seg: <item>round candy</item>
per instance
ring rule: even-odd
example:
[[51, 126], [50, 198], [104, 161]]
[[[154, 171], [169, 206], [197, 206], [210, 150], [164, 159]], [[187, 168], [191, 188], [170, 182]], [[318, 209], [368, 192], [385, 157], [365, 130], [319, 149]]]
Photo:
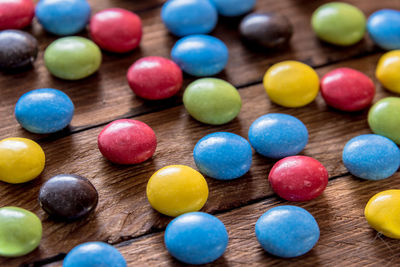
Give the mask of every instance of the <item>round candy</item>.
[[373, 105], [370, 110], [368, 114], [368, 122], [370, 127], [372, 131], [376, 134], [382, 135], [390, 139], [396, 143], [396, 144], [400, 144], [400, 97], [388, 97], [382, 99]]
[[192, 117], [201, 122], [214, 125], [219, 125], [227, 123], [234, 119], [239, 113], [242, 105], [240, 96], [236, 88], [224, 80], [213, 78], [202, 78], [191, 83], [186, 89], [183, 96], [183, 102], [186, 109]]
[[170, 32], [177, 36], [183, 36], [195, 34], [206, 34], [212, 31], [215, 27], [217, 23], [218, 17], [217, 11], [213, 4], [208, 0], [169, 0], [162, 6], [161, 17], [163, 22]]
[[385, 88], [393, 92], [400, 94], [400, 50], [395, 50], [385, 53], [379, 60], [376, 70], [376, 77], [382, 84]]
[[72, 35], [81, 31], [85, 28], [89, 21], [90, 17], [91, 10], [90, 6], [86, 0], [40, 0], [36, 7], [36, 16], [39, 22], [43, 27], [47, 31], [54, 34], [62, 36], [65, 35]]
[[200, 172], [210, 177], [222, 180], [231, 180], [242, 176], [249, 171], [252, 161], [252, 151], [249, 142], [241, 136], [232, 133], [224, 132], [217, 132], [208, 135], [199, 140], [194, 149], [193, 153], [194, 161]]
[[298, 154], [304, 149], [308, 141], [308, 131], [305, 125], [298, 119], [290, 115], [275, 113], [271, 113], [260, 117], [255, 120], [250, 127], [248, 134], [249, 140], [252, 146], [256, 151], [258, 153], [266, 157], [277, 159]]
[[42, 236], [42, 225], [40, 219], [33, 213], [24, 209], [16, 207], [2, 207], [0, 210], [0, 256], [7, 257], [16, 257], [25, 255], [31, 252], [38, 247]]
[[172, 61], [163, 57], [151, 56], [149, 57], [145, 57], [138, 60], [130, 67], [127, 73], [127, 80], [132, 90], [136, 95], [145, 99], [154, 100], [158, 100], [168, 98], [176, 94], [182, 86], [182, 70]]
[[321, 81], [321, 93], [326, 103], [330, 106], [343, 111], [358, 111], [367, 107], [371, 104], [375, 94], [375, 85], [369, 77], [359, 71], [349, 68], [338, 68], [326, 74]]
[[368, 202], [364, 210], [364, 214], [369, 225], [379, 232], [386, 236], [391, 238], [400, 239], [400, 190], [395, 189], [393, 190], [389, 190], [383, 191], [373, 196]]
[[374, 42], [383, 49], [390, 50], [400, 49], [400, 11], [391, 9], [383, 9], [373, 13], [369, 18], [367, 24], [368, 33]]
[[249, 44], [267, 48], [278, 48], [287, 45], [291, 37], [293, 32], [293, 28], [289, 20], [284, 16], [278, 13], [266, 12], [268, 13], [252, 13], [243, 18], [240, 24], [239, 28], [240, 34], [243, 40]]
[[28, 92], [21, 96], [16, 105], [15, 110], [15, 115], [18, 122], [20, 123], [22, 127], [31, 132], [40, 134], [53, 133], [63, 129], [71, 122], [74, 112], [74, 106], [70, 98], [63, 92], [55, 89], [47, 88], [38, 89]]
[[88, 179], [77, 175], [67, 174], [61, 174], [53, 177], [44, 183], [40, 189], [39, 196], [39, 202], [44, 211], [48, 213], [49, 215], [59, 219], [71, 220], [78, 219], [87, 215], [97, 206], [98, 200], [98, 194], [96, 189]]
[[198, 211], [203, 207], [208, 197], [208, 186], [206, 181], [200, 173], [190, 167], [182, 165], [171, 165], [160, 169], [152, 175], [147, 184], [147, 198], [153, 208], [159, 212], [166, 215], [175, 217], [188, 212]]
[[156, 136], [151, 127], [141, 121], [129, 119], [119, 119], [121, 120], [116, 120], [108, 124], [100, 133], [98, 137], [98, 147], [103, 156], [114, 163], [121, 164], [135, 164], [143, 162], [152, 157], [156, 149], [157, 143]]
[[5, 70], [12, 70], [19, 69], [32, 66], [33, 63], [36, 59], [38, 51], [38, 42], [33, 36], [28, 33], [22, 31], [16, 30], [6, 30], [0, 32], [0, 69]]
[[13, 29], [21, 29], [31, 24], [31, 22], [34, 16], [35, 10], [34, 2], [31, 0], [4, 0], [0, 2], [0, 30]]
[[0, 181], [14, 184], [27, 182], [37, 177], [43, 171], [45, 164], [45, 155], [41, 147], [35, 142], [29, 139], [23, 138], [7, 138], [0, 141]]
[[307, 201], [315, 198], [322, 194], [328, 183], [328, 173], [325, 167], [318, 161], [310, 157], [304, 156], [291, 156], [280, 160], [276, 163], [274, 165], [269, 174], [268, 179], [273, 191], [283, 198], [290, 201]]
[[102, 242], [88, 242], [79, 245], [73, 248], [66, 256], [63, 262], [63, 267], [95, 267], [99, 266], [106, 267], [126, 267], [127, 265], [125, 260], [121, 253], [114, 247], [106, 243]]
[[272, 66], [268, 69], [264, 77], [263, 82], [266, 91], [272, 102], [285, 107], [301, 107], [307, 105], [315, 99], [319, 91], [319, 78], [316, 72], [309, 66], [297, 61], [283, 61]]
[[194, 76], [212, 76], [217, 74], [225, 68], [229, 56], [228, 49], [222, 41], [214, 37], [205, 35], [192, 35], [181, 39], [176, 42], [171, 51], [171, 56], [174, 62], [185, 72]]
[[45, 51], [44, 58], [47, 69], [55, 76], [62, 79], [71, 80], [78, 80], [89, 76], [97, 71], [100, 67], [102, 56], [99, 47], [94, 43], [86, 38], [74, 36], [75, 37], [66, 37], [58, 39], [49, 45]]
[[366, 134], [355, 137], [348, 141], [344, 148], [342, 157], [343, 159], [343, 163], [350, 173], [357, 177], [369, 180], [379, 180], [387, 178], [393, 175], [400, 167], [400, 150], [394, 142], [387, 138], [379, 135], [371, 134]]
[[211, 0], [211, 1], [215, 6], [216, 7], [219, 14], [225, 16], [230, 17], [243, 15], [251, 11], [254, 7], [256, 3], [256, 0], [244, 0], [246, 1], [240, 0]]
[[164, 242], [169, 253], [178, 260], [188, 264], [205, 264], [213, 262], [221, 256], [225, 251], [228, 244], [228, 234], [224, 225], [217, 217], [201, 212], [190, 212], [176, 218], [169, 223], [166, 229], [164, 237]]
[[294, 206], [287, 205], [272, 208], [263, 214], [257, 221], [255, 227], [256, 236], [263, 249], [269, 253], [276, 256], [286, 258], [298, 257], [306, 253], [312, 249], [318, 241], [320, 234], [319, 226], [313, 216], [303, 208]]
[[142, 35], [142, 26], [141, 19], [134, 13], [124, 9], [118, 8], [111, 8], [100, 11], [93, 16], [90, 21], [90, 31], [91, 37], [96, 44], [103, 49], [111, 52], [124, 53], [132, 50], [139, 46]]
[[319, 8], [315, 10], [312, 16], [312, 28], [320, 39], [329, 43], [342, 46], [347, 46], [352, 45], [360, 41], [364, 35], [366, 27], [366, 20], [365, 16], [361, 10], [354, 6], [343, 2], [331, 2], [320, 6]]

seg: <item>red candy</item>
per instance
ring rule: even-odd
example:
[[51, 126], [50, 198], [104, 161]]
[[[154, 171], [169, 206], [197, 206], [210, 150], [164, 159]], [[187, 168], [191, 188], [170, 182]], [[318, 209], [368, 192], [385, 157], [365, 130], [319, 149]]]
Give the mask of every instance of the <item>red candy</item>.
[[93, 41], [103, 49], [111, 52], [124, 53], [133, 50], [139, 45], [142, 35], [142, 26], [141, 19], [134, 13], [124, 9], [118, 8], [109, 8], [111, 9], [106, 9], [97, 13], [91, 18], [90, 25], [90, 34]]
[[22, 29], [30, 24], [34, 16], [35, 8], [33, 0], [0, 0], [0, 30], [11, 29]]
[[121, 119], [109, 123], [100, 133], [98, 137], [98, 146], [100, 151], [103, 155], [105, 157], [112, 162], [119, 164], [135, 164], [140, 163], [152, 157], [156, 149], [157, 143], [156, 136], [153, 130], [146, 124], [137, 120], [125, 119]]
[[145, 57], [138, 60], [128, 69], [127, 76], [128, 82], [133, 92], [140, 97], [151, 100], [156, 100], [168, 98], [176, 94], [180, 89], [182, 85], [182, 72], [178, 65], [177, 65], [171, 60], [161, 57], [152, 56], [150, 57]]
[[318, 161], [310, 157], [304, 156], [292, 156], [279, 160], [273, 167], [268, 178], [273, 191], [283, 198], [290, 201], [307, 201], [315, 198], [322, 194], [326, 187], [328, 182], [328, 173], [324, 166]]
[[321, 93], [326, 103], [330, 106], [343, 111], [357, 111], [365, 108], [369, 106], [374, 98], [375, 90], [374, 84], [370, 78], [364, 74], [356, 70], [349, 68], [338, 68], [326, 74], [321, 81]]

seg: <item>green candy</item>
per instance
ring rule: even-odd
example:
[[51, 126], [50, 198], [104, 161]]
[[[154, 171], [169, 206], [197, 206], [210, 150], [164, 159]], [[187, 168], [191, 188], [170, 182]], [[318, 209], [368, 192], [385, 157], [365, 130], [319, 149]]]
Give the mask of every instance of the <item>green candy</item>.
[[390, 139], [396, 143], [396, 144], [400, 144], [400, 97], [388, 97], [382, 99], [373, 105], [370, 110], [368, 114], [368, 122], [371, 129], [375, 134], [381, 135], [386, 137]]
[[0, 209], [0, 256], [11, 257], [23, 256], [36, 249], [40, 242], [42, 235], [42, 224], [38, 217], [33, 213], [24, 209], [16, 207], [4, 207]]
[[98, 46], [92, 41], [82, 37], [73, 36], [71, 37], [66, 37], [58, 39], [49, 45], [45, 51], [44, 56], [45, 64], [50, 73], [59, 78], [67, 80], [78, 80], [89, 76], [98, 70], [100, 66], [102, 58], [101, 52]]
[[242, 105], [240, 96], [236, 88], [224, 80], [213, 78], [202, 78], [191, 83], [186, 89], [183, 96], [184, 105], [189, 114], [197, 120], [204, 123], [214, 125], [219, 125], [227, 123], [235, 118], [239, 113]]
[[338, 2], [332, 2], [323, 5], [314, 11], [311, 22], [313, 29], [319, 38], [325, 41], [336, 45], [345, 46], [353, 45], [362, 39], [366, 30], [366, 20], [365, 16], [361, 10], [354, 6], [346, 3]]

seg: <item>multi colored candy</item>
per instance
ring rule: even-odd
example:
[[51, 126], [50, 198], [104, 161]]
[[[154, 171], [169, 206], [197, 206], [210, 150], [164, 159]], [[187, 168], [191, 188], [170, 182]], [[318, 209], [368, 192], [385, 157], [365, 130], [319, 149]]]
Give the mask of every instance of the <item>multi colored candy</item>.
[[375, 72], [377, 78], [382, 84], [385, 88], [395, 93], [400, 93], [400, 76], [398, 75], [400, 71], [400, 50], [394, 50], [384, 54], [379, 60], [378, 65], [377, 63], [376, 74]]
[[368, 33], [374, 42], [376, 44], [382, 48], [387, 50], [391, 50], [400, 49], [400, 11], [391, 9], [384, 9], [374, 12], [369, 18], [367, 24]]
[[21, 29], [26, 27], [30, 25], [35, 13], [35, 5], [33, 0], [7, 0], [0, 2], [0, 30], [13, 29]]
[[220, 15], [229, 17], [240, 16], [245, 14], [251, 11], [254, 7], [256, 3], [256, 0], [245, 0], [247, 1], [239, 0], [211, 0], [211, 2], [216, 6], [217, 10]]

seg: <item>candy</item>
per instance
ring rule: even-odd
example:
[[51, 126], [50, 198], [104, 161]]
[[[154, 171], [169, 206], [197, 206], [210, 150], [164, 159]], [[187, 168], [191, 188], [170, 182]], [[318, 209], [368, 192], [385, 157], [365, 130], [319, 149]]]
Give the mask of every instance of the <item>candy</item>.
[[211, 1], [215, 6], [216, 7], [219, 14], [224, 16], [231, 17], [244, 15], [253, 9], [256, 3], [256, 0], [245, 0], [247, 1], [239, 0], [211, 0]]
[[127, 265], [125, 260], [121, 253], [117, 249], [110, 245], [106, 243], [102, 242], [88, 242], [79, 245], [73, 248], [66, 256], [63, 262], [63, 267], [93, 267], [97, 266], [108, 267], [126, 267]]
[[225, 251], [228, 244], [228, 234], [224, 225], [217, 217], [201, 212], [190, 212], [176, 218], [169, 223], [166, 229], [164, 237], [164, 242], [169, 253], [178, 260], [188, 264], [205, 264], [213, 262], [221, 256]]
[[53, 133], [63, 129], [69, 124], [72, 119], [74, 112], [74, 106], [70, 98], [63, 92], [55, 89], [47, 88], [43, 88], [30, 91], [21, 96], [16, 105], [15, 110], [15, 115], [17, 120], [23, 128], [31, 132], [40, 134]]
[[321, 81], [321, 93], [326, 103], [330, 106], [343, 111], [358, 111], [367, 107], [371, 104], [375, 94], [375, 85], [369, 77], [359, 71], [349, 68], [338, 68], [326, 74]]
[[170, 32], [177, 36], [183, 36], [195, 34], [206, 34], [212, 31], [215, 27], [217, 23], [218, 17], [217, 11], [213, 4], [208, 0], [169, 0], [162, 6], [161, 17], [163, 22]]
[[0, 141], [0, 181], [14, 184], [27, 182], [37, 177], [43, 171], [45, 164], [45, 155], [41, 147], [35, 142], [29, 139], [23, 138], [7, 138]]
[[139, 46], [142, 35], [142, 24], [140, 18], [134, 13], [124, 9], [118, 8], [111, 8], [100, 11], [93, 16], [90, 21], [90, 31], [91, 37], [96, 44], [103, 49], [111, 52], [124, 53], [132, 50]]
[[263, 82], [266, 91], [272, 102], [285, 107], [301, 107], [307, 105], [315, 99], [319, 90], [319, 79], [317, 73], [309, 66], [300, 62], [294, 61], [284, 61], [273, 65], [268, 69], [264, 77]]
[[89, 21], [90, 17], [91, 10], [90, 6], [86, 0], [40, 0], [36, 7], [36, 16], [39, 22], [43, 27], [47, 31], [54, 34], [62, 36], [67, 35], [72, 35], [77, 33], [83, 30], [86, 26]]
[[69, 174], [61, 174], [53, 177], [47, 181], [41, 186], [39, 194], [39, 202], [44, 211], [48, 213], [49, 215], [59, 219], [72, 220], [82, 218], [94, 210], [97, 205], [98, 199], [98, 194], [96, 188], [92, 185], [88, 179], [77, 175]]
[[0, 32], [0, 69], [5, 70], [12, 70], [24, 68], [31, 67], [33, 63], [36, 59], [38, 51], [38, 43], [36, 39], [31, 35], [25, 32], [17, 30], [6, 30]]
[[143, 162], [152, 157], [156, 149], [157, 143], [156, 136], [151, 127], [141, 121], [128, 119], [119, 119], [121, 120], [116, 120], [108, 124], [100, 133], [98, 137], [98, 147], [103, 156], [114, 163], [121, 164], [135, 164]]
[[376, 70], [376, 77], [382, 84], [385, 88], [393, 92], [400, 94], [400, 50], [395, 50], [386, 53], [379, 59]]
[[252, 146], [256, 151], [258, 153], [266, 157], [277, 159], [298, 154], [304, 149], [308, 141], [308, 131], [305, 125], [299, 120], [291, 115], [275, 113], [271, 113], [260, 117], [255, 120], [250, 127], [248, 134], [249, 140]]
[[214, 37], [205, 35], [191, 35], [178, 40], [173, 47], [171, 52], [171, 56], [174, 62], [185, 72], [194, 76], [212, 76], [217, 74], [225, 68], [229, 56], [228, 49], [222, 41]]
[[16, 257], [25, 255], [31, 252], [38, 247], [42, 236], [42, 225], [40, 219], [33, 213], [27, 210], [21, 208], [8, 206], [0, 208], [0, 256], [9, 257]]
[[193, 153], [194, 161], [200, 172], [208, 176], [221, 180], [231, 180], [242, 176], [249, 171], [252, 161], [252, 151], [249, 142], [241, 136], [232, 133], [224, 132], [217, 132], [207, 135], [199, 140], [194, 149]]
[[320, 234], [319, 226], [314, 218], [309, 212], [302, 208], [294, 206], [286, 205], [275, 207], [270, 209], [261, 216], [256, 223], [255, 230], [256, 236], [263, 249], [269, 253], [276, 256], [286, 258], [298, 257], [310, 251], [318, 241]]
[[377, 231], [390, 238], [400, 239], [400, 223], [399, 219], [400, 215], [400, 190], [395, 189], [393, 190], [386, 190], [379, 193], [373, 196], [368, 202], [365, 208], [364, 213], [366, 219], [369, 225]]
[[201, 174], [195, 170], [187, 166], [181, 165], [171, 165], [160, 169], [152, 175], [148, 182], [146, 191], [148, 200], [152, 207], [159, 212], [166, 215], [174, 217], [178, 216], [184, 213], [198, 211], [203, 207], [208, 197], [208, 189], [207, 182]]
[[290, 201], [307, 201], [315, 198], [322, 194], [328, 183], [328, 173], [324, 166], [318, 161], [310, 157], [304, 156], [291, 156], [280, 160], [276, 163], [274, 165], [269, 174], [268, 179], [273, 191], [281, 197]]
[[176, 94], [180, 89], [182, 85], [182, 70], [172, 61], [162, 57], [151, 56], [149, 57], [145, 57], [138, 60], [130, 67], [127, 73], [127, 79], [130, 87], [136, 95], [145, 99], [156, 100], [168, 98]]
[[365, 16], [361, 10], [354, 6], [343, 2], [332, 2], [320, 6], [319, 8], [315, 10], [312, 16], [312, 27], [318, 37], [324, 41], [335, 45], [346, 46], [352, 45], [358, 42], [363, 38], [366, 28], [366, 20]]
[[0, 30], [13, 29], [21, 29], [31, 24], [31, 22], [34, 16], [35, 8], [33, 0], [9, 0], [5, 1], [0, 1]]
[[75, 36], [73, 37], [66, 37], [58, 39], [49, 45], [45, 51], [44, 58], [47, 69], [55, 76], [62, 79], [71, 80], [76, 80], [85, 78], [96, 72], [100, 66], [102, 57], [99, 47], [91, 41], [85, 38]]
[[293, 28], [289, 20], [284, 16], [278, 13], [267, 12], [265, 13], [252, 13], [243, 18], [240, 24], [239, 28], [240, 34], [243, 40], [247, 43], [251, 45], [268, 48], [269, 49], [282, 47], [288, 44], [293, 32]]
[[197, 120], [206, 124], [219, 125], [227, 123], [234, 119], [239, 113], [242, 105], [240, 96], [236, 88], [224, 80], [213, 78], [202, 78], [191, 83], [186, 89], [183, 96], [183, 102], [185, 107], [189, 114]]
[[396, 144], [400, 144], [400, 97], [388, 97], [382, 99], [373, 105], [370, 110], [368, 114], [368, 123], [372, 131], [376, 134], [382, 135], [390, 139], [396, 143]]
[[383, 9], [373, 13], [369, 18], [367, 24], [368, 33], [374, 42], [383, 49], [390, 50], [400, 49], [400, 11], [391, 9]]

